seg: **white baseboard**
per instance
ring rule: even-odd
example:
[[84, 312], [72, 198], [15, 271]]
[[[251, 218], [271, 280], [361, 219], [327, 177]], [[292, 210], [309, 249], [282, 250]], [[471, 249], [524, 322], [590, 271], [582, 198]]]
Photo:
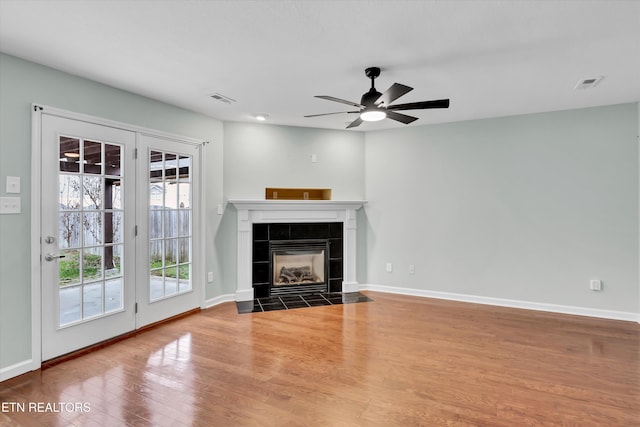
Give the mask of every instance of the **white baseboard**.
[[569, 306], [518, 300], [479, 296], [417, 289], [370, 284], [360, 284], [360, 290], [367, 290], [413, 296], [432, 298], [499, 306], [532, 310], [599, 318], [640, 322], [640, 313], [614, 311], [575, 306]]
[[29, 359], [1, 369], [0, 370], [0, 382], [4, 381], [31, 371], [37, 369], [39, 367], [34, 367], [33, 360]]
[[227, 302], [234, 302], [236, 301], [235, 296], [234, 294], [225, 294], [211, 299], [205, 300], [204, 305], [201, 307], [204, 309], [210, 308], [217, 305]]

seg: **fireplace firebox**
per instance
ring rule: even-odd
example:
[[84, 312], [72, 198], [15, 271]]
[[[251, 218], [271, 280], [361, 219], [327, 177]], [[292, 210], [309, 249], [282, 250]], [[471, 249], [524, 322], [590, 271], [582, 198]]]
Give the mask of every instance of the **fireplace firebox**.
[[318, 240], [300, 240], [270, 241], [270, 295], [277, 295], [298, 294], [324, 292], [328, 292], [328, 264], [329, 242], [327, 238]]

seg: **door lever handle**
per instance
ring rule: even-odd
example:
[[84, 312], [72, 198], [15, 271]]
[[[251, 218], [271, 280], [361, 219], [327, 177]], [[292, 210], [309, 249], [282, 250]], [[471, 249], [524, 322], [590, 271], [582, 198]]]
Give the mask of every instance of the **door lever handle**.
[[52, 253], [47, 253], [44, 258], [45, 258], [46, 261], [52, 261], [55, 259], [65, 258], [65, 255], [57, 255], [57, 256]]

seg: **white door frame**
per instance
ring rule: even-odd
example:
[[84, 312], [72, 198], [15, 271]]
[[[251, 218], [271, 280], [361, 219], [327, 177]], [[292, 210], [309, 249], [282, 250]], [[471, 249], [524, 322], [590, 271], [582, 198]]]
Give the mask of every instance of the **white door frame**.
[[[42, 192], [41, 183], [42, 174], [41, 170], [42, 158], [40, 145], [41, 139], [42, 115], [46, 114], [74, 120], [83, 121], [94, 124], [113, 127], [142, 134], [146, 134], [166, 139], [170, 139], [200, 147], [208, 142], [191, 138], [111, 120], [69, 111], [34, 103], [32, 107], [31, 170], [31, 255], [31, 362], [22, 366], [26, 369], [22, 373], [41, 368], [42, 363], [41, 292], [41, 280], [40, 276], [41, 260], [41, 196]], [[205, 272], [204, 259], [205, 239], [201, 238], [199, 243], [199, 247], [194, 249], [193, 260], [194, 264], [193, 291], [197, 293], [201, 308], [205, 308]], [[199, 200], [200, 227], [205, 228], [205, 212], [203, 196], [206, 184], [202, 177], [202, 171], [200, 179], [201, 185], [199, 194], [194, 194]], [[205, 236], [204, 230], [198, 230]], [[201, 163], [204, 156], [200, 156]]]

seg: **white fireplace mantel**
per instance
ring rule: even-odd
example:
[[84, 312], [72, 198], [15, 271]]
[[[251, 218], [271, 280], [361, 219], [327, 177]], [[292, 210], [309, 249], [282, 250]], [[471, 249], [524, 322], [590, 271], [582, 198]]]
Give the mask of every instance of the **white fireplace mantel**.
[[252, 261], [253, 223], [332, 222], [342, 222], [344, 226], [343, 233], [343, 292], [353, 292], [358, 291], [358, 283], [356, 279], [356, 238], [357, 232], [356, 211], [366, 204], [366, 201], [358, 200], [351, 201], [333, 200], [322, 201], [314, 200], [228, 200], [237, 209], [237, 276], [236, 301], [248, 301], [253, 300], [252, 273]]

